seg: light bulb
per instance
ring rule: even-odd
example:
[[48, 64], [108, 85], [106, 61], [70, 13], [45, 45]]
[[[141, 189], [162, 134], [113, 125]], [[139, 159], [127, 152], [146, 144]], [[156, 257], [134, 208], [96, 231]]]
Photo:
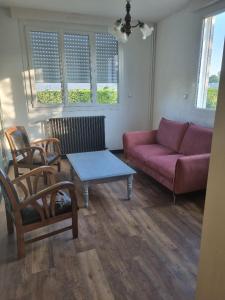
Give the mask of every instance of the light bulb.
[[116, 31], [118, 32], [114, 33], [114, 35], [118, 41], [119, 42], [126, 43], [128, 40], [127, 34], [120, 31]]
[[119, 42], [126, 43], [128, 40], [128, 38], [126, 33], [121, 31], [121, 30], [123, 26], [122, 20], [120, 19], [121, 20], [117, 20], [114, 24], [113, 28], [112, 33], [116, 38]]
[[121, 31], [122, 23], [122, 19], [117, 20], [114, 24], [114, 30], [116, 30]]
[[120, 40], [122, 43], [126, 43], [128, 41], [128, 37], [126, 33], [122, 33], [121, 31], [121, 35]]
[[150, 36], [154, 30], [154, 28], [152, 27], [150, 27], [146, 24], [144, 24], [140, 26], [140, 29], [142, 33], [143, 37], [141, 37], [145, 40], [148, 36]]

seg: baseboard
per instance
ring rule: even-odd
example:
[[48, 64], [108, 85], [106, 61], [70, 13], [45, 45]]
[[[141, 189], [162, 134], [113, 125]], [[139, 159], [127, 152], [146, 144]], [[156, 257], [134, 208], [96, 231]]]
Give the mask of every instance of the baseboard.
[[[111, 150], [108, 149], [111, 153], [116, 154], [123, 154], [124, 150], [123, 152], [123, 149]], [[61, 155], [62, 159], [66, 159], [66, 155], [62, 155], [62, 157]]]
[[[111, 153], [116, 154], [123, 154], [124, 150], [123, 152], [123, 149], [119, 149], [115, 150], [109, 150]], [[9, 160], [6, 168], [6, 172], [8, 175], [9, 169], [12, 165], [13, 167], [13, 160]], [[62, 159], [66, 159], [66, 155], [62, 155], [62, 157], [61, 155]]]
[[123, 149], [120, 149], [116, 150], [110, 150], [111, 153], [116, 154], [123, 154], [124, 150], [123, 152]]

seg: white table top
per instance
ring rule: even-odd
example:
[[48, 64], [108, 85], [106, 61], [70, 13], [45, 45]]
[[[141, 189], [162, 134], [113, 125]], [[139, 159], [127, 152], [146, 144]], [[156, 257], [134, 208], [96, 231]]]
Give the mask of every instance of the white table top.
[[87, 152], [81, 153], [67, 154], [67, 157], [78, 176], [81, 181], [99, 180], [109, 178], [123, 176], [128, 176], [136, 173], [135, 171], [122, 161], [115, 156], [108, 150], [103, 150], [105, 151], [101, 151]]

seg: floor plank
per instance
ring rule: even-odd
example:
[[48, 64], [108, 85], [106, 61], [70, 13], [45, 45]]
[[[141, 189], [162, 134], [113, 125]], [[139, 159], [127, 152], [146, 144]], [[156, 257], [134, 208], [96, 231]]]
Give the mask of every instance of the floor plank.
[[84, 282], [86, 297], [84, 298], [95, 300], [106, 300], [104, 299], [112, 300], [115, 298], [114, 297], [104, 273], [102, 266], [95, 249], [87, 251], [78, 254], [79, 268], [81, 270], [82, 278], [83, 284]]

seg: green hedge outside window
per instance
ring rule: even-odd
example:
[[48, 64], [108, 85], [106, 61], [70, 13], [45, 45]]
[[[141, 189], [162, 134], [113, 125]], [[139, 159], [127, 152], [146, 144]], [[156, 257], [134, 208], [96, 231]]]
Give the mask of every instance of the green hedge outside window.
[[[39, 103], [48, 105], [51, 104], [61, 104], [62, 102], [62, 95], [61, 91], [54, 91], [47, 90], [43, 91], [38, 91], [37, 94], [37, 99]], [[77, 89], [75, 90], [70, 90], [68, 93], [68, 100], [70, 104], [89, 103], [91, 102], [91, 91], [88, 89]], [[118, 95], [116, 90], [111, 88], [105, 88], [97, 90], [97, 103], [100, 104], [116, 104], [117, 102]]]

